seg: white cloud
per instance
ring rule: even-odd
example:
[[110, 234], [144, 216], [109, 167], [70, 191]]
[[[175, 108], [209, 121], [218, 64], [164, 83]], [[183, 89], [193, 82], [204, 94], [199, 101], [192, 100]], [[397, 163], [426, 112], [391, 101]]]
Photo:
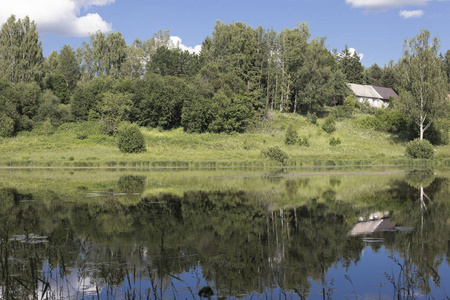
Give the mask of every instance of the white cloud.
[[[349, 53], [350, 51], [351, 55], [355, 55], [353, 54], [357, 53], [355, 48], [349, 48]], [[362, 60], [364, 56], [364, 54], [356, 54], [359, 56], [360, 60]]]
[[170, 36], [170, 39], [173, 44], [173, 46], [179, 48], [184, 51], [189, 51], [190, 53], [194, 53], [199, 54], [201, 50], [201, 45], [198, 45], [192, 48], [192, 47], [185, 46], [182, 42], [181, 38], [180, 38], [177, 36]]
[[423, 6], [433, 0], [345, 0], [346, 3], [354, 7], [359, 8], [364, 8], [369, 11], [379, 11], [388, 10], [394, 8], [409, 6]]
[[100, 15], [93, 13], [82, 15], [82, 10], [87, 9], [93, 6], [102, 6], [114, 3], [115, 0], [23, 0], [0, 0], [0, 23], [4, 23], [12, 14], [21, 19], [28, 16], [37, 23], [39, 33], [52, 33], [62, 35], [82, 37], [98, 31], [107, 32], [112, 30], [111, 24], [107, 23]]
[[423, 10], [410, 10], [412, 11], [405, 10], [401, 10], [399, 13], [399, 15], [403, 18], [408, 19], [406, 18], [422, 17], [424, 13]]

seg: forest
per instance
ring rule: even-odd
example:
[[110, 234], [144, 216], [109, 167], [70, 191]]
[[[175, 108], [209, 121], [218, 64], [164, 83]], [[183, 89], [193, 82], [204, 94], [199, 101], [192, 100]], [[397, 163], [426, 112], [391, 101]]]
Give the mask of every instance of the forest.
[[[374, 64], [367, 69], [363, 66], [357, 53], [346, 47], [341, 51], [328, 49], [325, 37], [312, 37], [307, 23], [299, 23], [295, 28], [276, 31], [260, 27], [254, 28], [240, 22], [228, 24], [217, 21], [211, 35], [206, 37], [199, 54], [182, 51], [171, 41], [169, 31], [159, 31], [147, 40], [136, 39], [132, 45], [127, 45], [121, 33], [117, 32], [91, 34], [90, 39], [75, 49], [68, 45], [44, 58], [35, 22], [28, 18], [20, 19], [12, 15], [0, 29], [0, 137], [12, 137], [21, 131], [31, 130], [38, 124], [56, 127], [69, 122], [98, 121], [106, 135], [115, 135], [121, 122], [126, 121], [145, 127], [166, 130], [180, 128], [189, 133], [226, 133], [243, 132], [258, 120], [264, 119], [270, 109], [285, 113], [322, 116], [332, 113], [338, 118], [349, 117], [349, 107], [356, 107], [362, 112], [374, 115], [362, 123], [374, 127], [382, 127], [388, 131], [410, 131], [409, 139], [423, 135], [436, 144], [448, 144], [448, 120], [447, 109], [450, 66], [450, 50], [443, 55], [438, 52], [439, 44], [437, 38], [431, 39], [428, 32], [424, 30], [409, 42], [405, 41], [404, 54], [398, 62], [391, 61], [383, 67]], [[398, 102], [391, 101], [391, 105], [374, 124], [373, 120], [377, 115], [375, 110], [361, 104], [353, 103], [346, 83], [360, 83], [392, 88], [401, 96]], [[414, 72], [414, 59], [422, 54], [415, 46], [414, 41], [428, 51], [429, 82], [412, 82], [408, 75], [408, 68]], [[420, 85], [430, 87], [428, 95], [417, 95], [416, 88]], [[421, 97], [432, 99], [419, 109], [415, 103]]]

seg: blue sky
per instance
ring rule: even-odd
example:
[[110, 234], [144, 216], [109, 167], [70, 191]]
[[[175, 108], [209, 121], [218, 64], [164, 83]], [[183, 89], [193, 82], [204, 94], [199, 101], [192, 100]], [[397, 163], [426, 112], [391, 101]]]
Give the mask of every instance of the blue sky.
[[444, 0], [283, 0], [272, 1], [260, 0], [194, 0], [188, 1], [173, 0], [0, 0], [0, 22], [3, 23], [13, 13], [20, 19], [27, 15], [37, 23], [46, 57], [53, 50], [60, 50], [65, 43], [75, 48], [81, 45], [82, 41], [87, 40], [89, 32], [102, 31], [120, 31], [129, 45], [137, 38], [144, 40], [149, 38], [160, 29], [169, 30], [171, 35], [181, 38], [183, 45], [193, 48], [201, 44], [207, 35], [211, 35], [217, 20], [227, 23], [240, 21], [254, 27], [272, 28], [278, 32], [282, 29], [295, 27], [298, 22], [307, 22], [313, 37], [319, 36], [326, 37], [328, 48], [340, 51], [347, 45], [363, 55], [361, 62], [367, 67], [374, 63], [383, 66], [391, 60], [397, 61], [401, 55], [404, 39], [417, 35], [421, 29], [428, 29], [432, 36], [438, 36], [441, 42], [441, 52], [445, 53], [450, 47], [450, 1]]

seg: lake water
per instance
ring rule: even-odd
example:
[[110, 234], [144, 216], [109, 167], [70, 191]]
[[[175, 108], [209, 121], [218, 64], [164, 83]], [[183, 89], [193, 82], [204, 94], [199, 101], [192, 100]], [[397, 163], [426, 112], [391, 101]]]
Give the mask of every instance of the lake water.
[[186, 170], [182, 169], [141, 170], [119, 169], [0, 169], [0, 299], [201, 299], [398, 299], [448, 299], [450, 295], [450, 169], [411, 169], [388, 167], [359, 168], [217, 169]]

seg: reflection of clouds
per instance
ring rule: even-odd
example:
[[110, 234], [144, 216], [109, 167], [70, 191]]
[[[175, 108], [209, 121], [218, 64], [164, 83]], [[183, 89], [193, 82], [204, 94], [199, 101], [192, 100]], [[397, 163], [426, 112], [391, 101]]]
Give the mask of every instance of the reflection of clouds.
[[[101, 293], [105, 285], [101, 280], [79, 274], [78, 269], [72, 267], [69, 274], [64, 274], [61, 268], [52, 269], [48, 261], [45, 261], [43, 265], [43, 276], [49, 285], [45, 295], [50, 299], [56, 298], [57, 299], [73, 299], [76, 294], [75, 300], [82, 296], [90, 296], [97, 295], [97, 286], [98, 288], [98, 293]], [[45, 291], [45, 284], [39, 281], [38, 291]]]

